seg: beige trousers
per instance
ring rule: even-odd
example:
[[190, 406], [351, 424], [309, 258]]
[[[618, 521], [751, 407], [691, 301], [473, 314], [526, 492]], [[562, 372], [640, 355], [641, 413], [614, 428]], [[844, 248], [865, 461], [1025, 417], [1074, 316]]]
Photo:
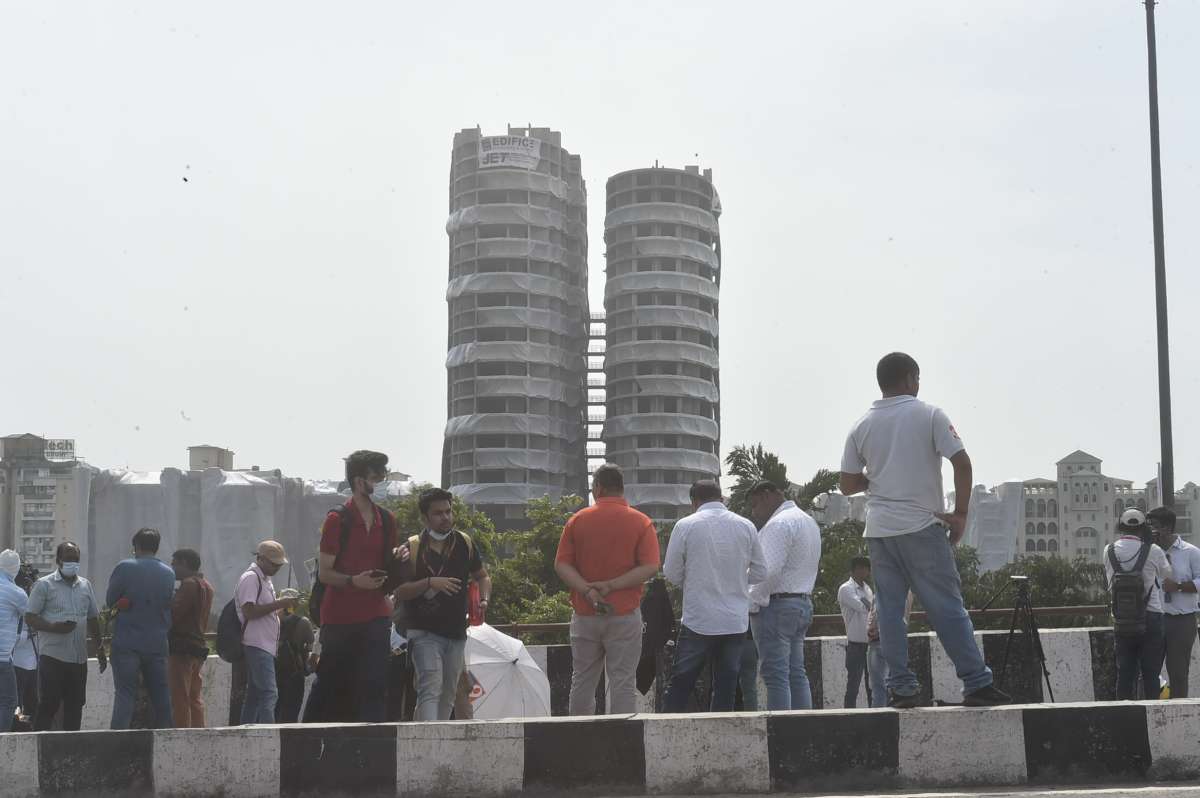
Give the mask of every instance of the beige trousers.
[[570, 715], [594, 715], [596, 710], [596, 692], [601, 672], [605, 674], [608, 702], [608, 713], [613, 714], [633, 714], [636, 710], [636, 672], [641, 653], [643, 627], [640, 609], [636, 609], [628, 615], [590, 616], [573, 615], [570, 626], [573, 667], [569, 709]]

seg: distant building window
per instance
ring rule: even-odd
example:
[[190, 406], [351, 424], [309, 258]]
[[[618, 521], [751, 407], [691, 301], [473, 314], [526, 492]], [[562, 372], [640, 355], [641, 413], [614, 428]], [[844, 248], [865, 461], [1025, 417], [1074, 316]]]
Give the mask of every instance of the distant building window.
[[1031, 517], [1035, 515], [1035, 505], [1033, 499], [1027, 499], [1025, 506], [1025, 512], [1026, 516]]
[[1057, 553], [1059, 548], [1057, 539], [1050, 539], [1047, 544], [1047, 551], [1053, 553]]
[[1037, 516], [1040, 518], [1045, 517], [1046, 513], [1046, 504], [1044, 500], [1039, 499], [1037, 502]]
[[1046, 535], [1046, 525], [1043, 523], [1038, 523], [1037, 528], [1037, 535]]
[[1026, 552], [1032, 552], [1036, 551], [1036, 542], [1032, 539], [1027, 539], [1026, 544]]
[[1038, 540], [1036, 546], [1038, 552], [1045, 552], [1046, 550], [1047, 544], [1045, 540]]
[[1035, 533], [1035, 525], [1031, 522], [1026, 524], [1026, 536], [1033, 536]]

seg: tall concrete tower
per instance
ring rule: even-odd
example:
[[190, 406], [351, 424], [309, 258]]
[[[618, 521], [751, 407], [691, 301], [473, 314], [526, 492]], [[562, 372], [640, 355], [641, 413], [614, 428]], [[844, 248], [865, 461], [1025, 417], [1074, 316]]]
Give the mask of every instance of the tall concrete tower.
[[720, 471], [719, 446], [720, 415], [718, 302], [721, 271], [721, 252], [718, 219], [722, 208], [709, 171], [689, 166], [682, 170], [655, 167], [619, 173], [607, 180], [605, 234], [607, 269], [605, 297], [607, 346], [605, 364], [607, 411], [603, 435], [608, 460], [625, 470], [627, 500], [657, 521], [672, 521], [690, 512], [689, 487], [696, 479], [716, 477]]
[[586, 192], [579, 157], [562, 148], [560, 133], [544, 128], [508, 128], [507, 135], [484, 136], [479, 129], [462, 130], [453, 139], [447, 230], [449, 238], [448, 413], [443, 452], [443, 483], [470, 505], [488, 514], [500, 530], [526, 527], [526, 503], [534, 498], [575, 493], [586, 496], [586, 383], [589, 313], [587, 286]]

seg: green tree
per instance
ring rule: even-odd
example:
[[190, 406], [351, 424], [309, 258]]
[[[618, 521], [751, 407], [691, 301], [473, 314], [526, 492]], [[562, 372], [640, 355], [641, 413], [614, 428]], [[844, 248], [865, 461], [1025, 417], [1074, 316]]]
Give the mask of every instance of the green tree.
[[738, 445], [725, 458], [728, 473], [737, 480], [730, 492], [728, 505], [731, 510], [745, 517], [750, 517], [749, 489], [757, 482], [766, 479], [780, 487], [788, 498], [794, 501], [804, 510], [811, 510], [816, 497], [838, 488], [839, 473], [820, 468], [809, 481], [800, 485], [793, 484], [788, 478], [787, 467], [775, 453], [765, 450], [761, 442], [750, 446]]

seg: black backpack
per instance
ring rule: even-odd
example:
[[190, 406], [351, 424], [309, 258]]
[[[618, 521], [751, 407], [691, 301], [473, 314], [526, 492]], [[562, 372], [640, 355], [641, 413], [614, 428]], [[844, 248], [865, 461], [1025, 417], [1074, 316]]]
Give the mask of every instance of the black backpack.
[[[385, 593], [395, 589], [395, 581], [391, 578], [393, 554], [393, 546], [391, 542], [396, 537], [396, 526], [394, 517], [386, 509], [380, 508], [382, 522], [383, 570], [389, 571], [389, 577], [382, 589]], [[319, 571], [320, 553], [318, 548], [317, 569], [309, 596], [308, 615], [313, 624], [319, 627], [321, 623], [321, 608], [327, 587], [321, 580]], [[349, 506], [340, 505], [330, 511], [338, 514], [341, 525], [339, 552], [334, 563], [334, 570], [338, 570], [338, 562], [348, 544], [353, 522]]]
[[1111, 609], [1114, 622], [1114, 634], [1119, 637], [1140, 637], [1146, 632], [1146, 609], [1154, 587], [1144, 592], [1143, 570], [1151, 549], [1151, 543], [1143, 543], [1131, 569], [1123, 572], [1116, 555], [1115, 544], [1108, 547], [1107, 554], [1113, 573], [1111, 589]]
[[[216, 647], [218, 656], [225, 661], [231, 663], [241, 662], [244, 658], [243, 636], [248, 621], [239, 621], [236, 610], [236, 588], [234, 597], [224, 606], [219, 617], [217, 626]], [[261, 578], [256, 576], [259, 580], [259, 587], [258, 596], [261, 597], [263, 584]]]

